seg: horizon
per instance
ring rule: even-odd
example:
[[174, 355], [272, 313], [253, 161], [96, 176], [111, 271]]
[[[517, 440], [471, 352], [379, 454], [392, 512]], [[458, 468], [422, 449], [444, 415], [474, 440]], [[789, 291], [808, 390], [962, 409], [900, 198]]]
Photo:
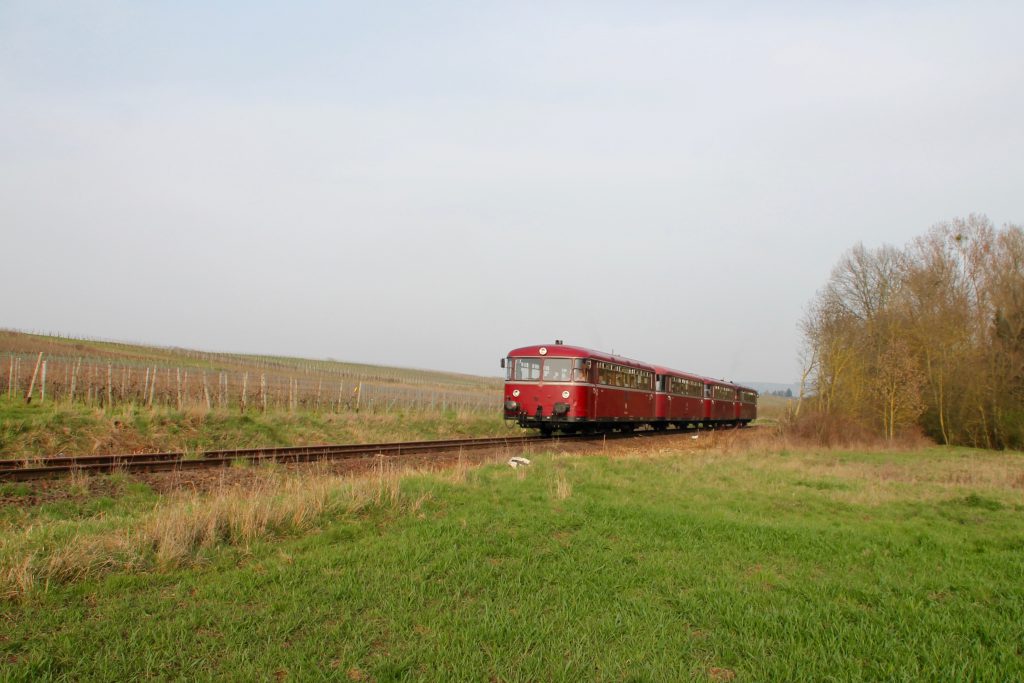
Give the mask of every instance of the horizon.
[[[493, 375], [479, 374], [451, 368], [431, 368], [399, 364], [387, 364], [371, 363], [356, 359], [303, 356], [261, 353], [257, 351], [241, 351], [193, 347], [127, 340], [84, 336], [64, 333], [35, 331], [9, 328], [0, 328], [0, 332], [5, 332], [67, 340], [133, 346], [174, 351], [192, 351], [211, 354], [234, 355], [253, 357], [268, 356], [298, 360], [309, 360], [394, 369], [454, 374], [487, 379], [504, 379], [504, 374], [500, 372]], [[716, 378], [701, 374], [695, 370], [681, 369], [685, 372], [691, 372], [709, 379], [716, 379], [753, 388], [757, 386], [769, 386], [780, 389], [796, 387], [799, 383], [788, 383], [748, 379], [740, 380], [733, 378]], [[657, 363], [644, 359], [629, 358], [640, 362]], [[627, 358], [624, 354], [607, 352], [611, 355]], [[505, 357], [501, 354], [499, 361]]]

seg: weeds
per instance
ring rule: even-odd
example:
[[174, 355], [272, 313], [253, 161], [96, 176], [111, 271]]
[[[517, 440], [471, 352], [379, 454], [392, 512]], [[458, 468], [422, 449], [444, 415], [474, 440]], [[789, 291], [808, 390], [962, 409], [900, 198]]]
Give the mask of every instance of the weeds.
[[572, 494], [572, 484], [568, 481], [563, 472], [559, 471], [556, 475], [555, 486], [555, 499], [561, 501], [568, 499]]
[[[297, 476], [291, 473], [263, 472], [252, 485], [223, 487], [210, 494], [184, 493], [172, 495], [126, 527], [92, 531], [64, 521], [59, 532], [41, 525], [30, 526], [21, 533], [0, 539], [0, 595], [14, 598], [42, 585], [72, 582], [116, 571], [136, 571], [142, 569], [165, 569], [184, 566], [201, 561], [205, 552], [216, 547], [236, 547], [246, 550], [256, 542], [312, 529], [325, 517], [359, 513], [372, 508], [393, 508], [401, 503], [401, 475], [390, 469], [383, 469], [370, 476], [344, 478], [318, 475]], [[417, 512], [428, 497], [422, 496], [413, 504]]]

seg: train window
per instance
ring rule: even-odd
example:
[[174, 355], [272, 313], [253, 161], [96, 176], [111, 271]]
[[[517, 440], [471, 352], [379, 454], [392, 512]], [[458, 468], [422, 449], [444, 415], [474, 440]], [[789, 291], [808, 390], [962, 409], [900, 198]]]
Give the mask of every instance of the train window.
[[727, 401], [732, 401], [736, 399], [736, 391], [734, 388], [717, 385], [713, 386], [713, 396], [715, 399]]
[[553, 382], [569, 382], [572, 365], [572, 359], [564, 358], [548, 358], [544, 360], [543, 373], [543, 377], [544, 381]]
[[540, 379], [541, 373], [541, 358], [516, 358], [514, 366], [513, 379], [517, 381], [536, 381]]
[[582, 359], [576, 359], [573, 363], [573, 381], [578, 382], [585, 382], [589, 381], [589, 377], [590, 361]]

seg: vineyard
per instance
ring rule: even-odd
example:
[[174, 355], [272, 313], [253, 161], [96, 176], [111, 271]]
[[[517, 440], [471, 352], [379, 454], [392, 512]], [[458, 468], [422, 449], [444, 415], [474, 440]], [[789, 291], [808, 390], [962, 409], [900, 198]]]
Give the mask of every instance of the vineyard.
[[206, 352], [0, 331], [0, 395], [33, 403], [75, 403], [103, 409], [127, 405], [151, 408], [161, 407], [192, 411], [387, 412], [395, 410], [433, 412], [455, 410], [462, 412], [494, 412], [501, 401], [501, 380], [468, 375], [347, 363], [338, 361]]

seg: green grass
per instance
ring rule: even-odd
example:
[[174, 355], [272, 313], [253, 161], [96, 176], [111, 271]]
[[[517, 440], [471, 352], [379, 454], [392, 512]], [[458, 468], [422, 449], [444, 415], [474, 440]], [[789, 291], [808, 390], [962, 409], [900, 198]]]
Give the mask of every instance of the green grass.
[[[12, 679], [176, 679], [534, 680], [1020, 680], [1024, 675], [1024, 455], [951, 448], [904, 453], [814, 452], [738, 454], [692, 451], [621, 457], [533, 456], [534, 466], [516, 471], [501, 465], [447, 475], [421, 475], [402, 479], [399, 499], [350, 511], [327, 511], [307, 530], [272, 534], [244, 546], [227, 543], [185, 567], [108, 573], [34, 590], [1, 606], [0, 677]], [[121, 490], [101, 505], [87, 500], [0, 517], [6, 531], [51, 523], [70, 535], [133, 525], [154, 494], [123, 481]]]
[[492, 414], [445, 412], [394, 411], [389, 413], [267, 412], [190, 411], [182, 412], [164, 408], [148, 409], [125, 406], [107, 412], [77, 404], [35, 403], [27, 406], [23, 401], [0, 397], [0, 457], [17, 457], [93, 453], [227, 449], [266, 446], [286, 446], [319, 443], [363, 443], [487, 436], [518, 435], [523, 431], [505, 423], [497, 410]]

